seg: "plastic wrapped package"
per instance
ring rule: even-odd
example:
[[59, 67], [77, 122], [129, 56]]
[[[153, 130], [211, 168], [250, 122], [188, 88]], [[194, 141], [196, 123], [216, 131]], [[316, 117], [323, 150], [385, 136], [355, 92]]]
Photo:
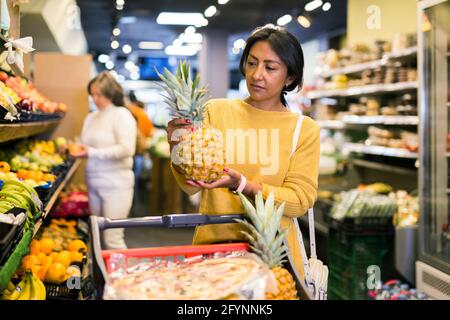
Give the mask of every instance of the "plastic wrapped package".
[[112, 255], [107, 263], [109, 276], [105, 283], [104, 300], [128, 299], [137, 300], [220, 300], [226, 299], [257, 300], [265, 299], [266, 292], [275, 292], [277, 287], [276, 281], [273, 274], [260, 258], [253, 254], [245, 251], [234, 251], [225, 253], [217, 253], [207, 257], [199, 256], [188, 258], [181, 261], [172, 261], [150, 258], [128, 258], [124, 255], [119, 253]]

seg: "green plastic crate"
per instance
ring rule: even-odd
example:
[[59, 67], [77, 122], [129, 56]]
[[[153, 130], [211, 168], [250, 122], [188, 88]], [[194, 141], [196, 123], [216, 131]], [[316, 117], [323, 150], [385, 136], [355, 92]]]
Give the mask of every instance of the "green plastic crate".
[[328, 289], [328, 299], [363, 300], [368, 299], [367, 278], [367, 267], [371, 265], [377, 265], [381, 268], [383, 264], [383, 258], [388, 250], [389, 237], [385, 235], [372, 235], [368, 236], [349, 234], [330, 229], [328, 255], [329, 278]]

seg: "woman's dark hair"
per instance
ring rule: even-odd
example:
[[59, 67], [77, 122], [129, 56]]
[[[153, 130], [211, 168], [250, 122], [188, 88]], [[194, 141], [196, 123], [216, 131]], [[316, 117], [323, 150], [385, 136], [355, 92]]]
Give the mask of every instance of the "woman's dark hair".
[[130, 90], [128, 94], [128, 99], [129, 97], [130, 102], [139, 107], [143, 109], [145, 108], [145, 106], [143, 102], [137, 99], [136, 95], [134, 90]]
[[89, 81], [87, 89], [89, 94], [91, 95], [91, 88], [93, 84], [96, 84], [99, 88], [102, 95], [109, 99], [116, 106], [125, 106], [124, 99], [124, 94], [122, 86], [120, 85], [111, 73], [107, 71], [103, 71], [95, 77]]
[[283, 105], [288, 105], [284, 96], [287, 92], [294, 90], [296, 88], [301, 89], [303, 82], [304, 57], [302, 48], [296, 37], [283, 28], [271, 25], [256, 28], [247, 40], [243, 53], [241, 57], [239, 67], [241, 72], [245, 77], [245, 68], [250, 50], [257, 41], [267, 41], [271, 47], [288, 68], [288, 76], [294, 78], [294, 81], [289, 85], [283, 88], [280, 98]]

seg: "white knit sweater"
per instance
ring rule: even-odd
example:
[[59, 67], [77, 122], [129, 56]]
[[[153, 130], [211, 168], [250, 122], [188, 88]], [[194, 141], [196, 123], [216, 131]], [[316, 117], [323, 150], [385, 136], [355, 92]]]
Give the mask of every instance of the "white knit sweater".
[[85, 119], [81, 135], [81, 141], [88, 146], [88, 159], [86, 169], [86, 175], [94, 177], [106, 173], [112, 173], [125, 170], [132, 170], [133, 162], [133, 157], [135, 153], [137, 130], [137, 124], [130, 111], [125, 108], [112, 105], [104, 109], [90, 113]]

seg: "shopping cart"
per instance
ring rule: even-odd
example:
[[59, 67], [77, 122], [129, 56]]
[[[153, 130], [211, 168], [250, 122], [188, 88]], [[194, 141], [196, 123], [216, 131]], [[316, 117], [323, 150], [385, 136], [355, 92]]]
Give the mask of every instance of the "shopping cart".
[[[171, 261], [178, 261], [183, 259], [201, 255], [206, 256], [221, 252], [227, 252], [239, 250], [248, 250], [250, 246], [246, 243], [233, 243], [202, 245], [177, 246], [167, 247], [144, 248], [117, 250], [102, 250], [101, 246], [100, 235], [101, 231], [112, 228], [153, 227], [179, 228], [182, 227], [192, 227], [210, 224], [234, 223], [236, 219], [243, 219], [244, 215], [215, 215], [193, 214], [171, 214], [173, 215], [155, 216], [139, 218], [119, 219], [115, 220], [101, 217], [93, 216], [90, 217], [90, 250], [91, 258], [89, 262], [94, 286], [94, 291], [93, 295], [95, 299], [102, 299], [105, 282], [109, 278], [108, 261], [113, 253], [119, 253], [124, 255], [127, 259], [132, 258], [156, 258]], [[294, 278], [300, 299], [307, 300], [312, 300], [313, 296], [294, 267], [292, 256], [288, 252], [288, 261], [286, 268], [290, 271]]]

